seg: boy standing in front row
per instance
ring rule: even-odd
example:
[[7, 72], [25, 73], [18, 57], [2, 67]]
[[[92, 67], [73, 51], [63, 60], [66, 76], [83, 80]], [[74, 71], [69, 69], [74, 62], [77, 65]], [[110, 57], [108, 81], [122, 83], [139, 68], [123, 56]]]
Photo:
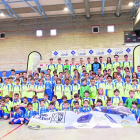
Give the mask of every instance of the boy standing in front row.
[[34, 116], [34, 113], [32, 103], [28, 103], [27, 108], [28, 106], [28, 108], [25, 113], [25, 123], [28, 124], [32, 116]]
[[132, 114], [134, 114], [137, 122], [139, 123], [140, 121], [140, 112], [137, 106], [138, 106], [138, 105], [137, 101], [132, 101], [132, 106], [131, 110]]
[[130, 90], [129, 92], [130, 98], [127, 99], [124, 105], [126, 107], [130, 109], [132, 108], [132, 103], [133, 101], [137, 101], [134, 97], [135, 94], [133, 90]]

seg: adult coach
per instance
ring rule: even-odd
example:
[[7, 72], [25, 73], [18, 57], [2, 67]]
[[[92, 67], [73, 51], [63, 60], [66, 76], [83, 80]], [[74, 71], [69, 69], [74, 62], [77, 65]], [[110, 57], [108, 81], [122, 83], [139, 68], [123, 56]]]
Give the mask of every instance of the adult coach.
[[100, 68], [101, 70], [101, 65], [98, 61], [97, 57], [94, 58], [94, 63], [92, 65], [92, 71], [96, 72], [96, 74], [98, 74], [97, 70]]

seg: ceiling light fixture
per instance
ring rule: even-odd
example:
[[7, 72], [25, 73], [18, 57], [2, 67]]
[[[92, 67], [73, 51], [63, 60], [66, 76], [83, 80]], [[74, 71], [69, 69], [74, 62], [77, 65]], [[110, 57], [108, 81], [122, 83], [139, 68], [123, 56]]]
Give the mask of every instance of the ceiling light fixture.
[[2, 17], [6, 16], [2, 13], [0, 13], [0, 16]]
[[68, 8], [66, 7], [65, 6], [64, 11], [68, 11]]
[[128, 6], [133, 6], [134, 4], [131, 0], [128, 4]]

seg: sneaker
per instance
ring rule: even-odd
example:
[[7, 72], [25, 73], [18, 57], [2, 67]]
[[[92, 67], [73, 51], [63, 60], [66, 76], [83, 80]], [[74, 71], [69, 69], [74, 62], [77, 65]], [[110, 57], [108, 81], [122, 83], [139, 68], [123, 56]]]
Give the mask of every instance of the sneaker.
[[21, 124], [24, 124], [22, 121]]
[[14, 124], [14, 122], [9, 122], [9, 124]]
[[26, 125], [28, 125], [28, 122], [25, 122]]

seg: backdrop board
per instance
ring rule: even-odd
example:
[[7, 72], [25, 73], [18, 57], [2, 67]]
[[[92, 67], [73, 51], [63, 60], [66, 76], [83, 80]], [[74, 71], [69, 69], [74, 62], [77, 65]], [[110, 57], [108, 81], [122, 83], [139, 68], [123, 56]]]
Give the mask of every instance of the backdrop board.
[[134, 66], [134, 71], [138, 72], [137, 71], [137, 66], [140, 66], [140, 45], [139, 45], [135, 47], [133, 51], [133, 66], [134, 64], [133, 68]]
[[137, 126], [137, 123], [135, 117], [128, 108], [124, 107], [118, 107], [110, 106], [112, 107], [108, 107], [96, 108], [92, 111], [88, 113], [80, 113], [78, 114], [74, 112], [70, 111], [66, 111], [50, 112], [39, 115], [33, 116], [30, 121], [28, 125], [28, 128], [31, 129], [73, 129], [86, 128], [90, 129], [97, 128], [121, 128], [127, 126], [133, 126], [133, 125]]
[[30, 70], [33, 72], [37, 67], [40, 61], [41, 59], [42, 61], [42, 57], [40, 53], [36, 51], [31, 52], [28, 56], [27, 65], [27, 72]]

